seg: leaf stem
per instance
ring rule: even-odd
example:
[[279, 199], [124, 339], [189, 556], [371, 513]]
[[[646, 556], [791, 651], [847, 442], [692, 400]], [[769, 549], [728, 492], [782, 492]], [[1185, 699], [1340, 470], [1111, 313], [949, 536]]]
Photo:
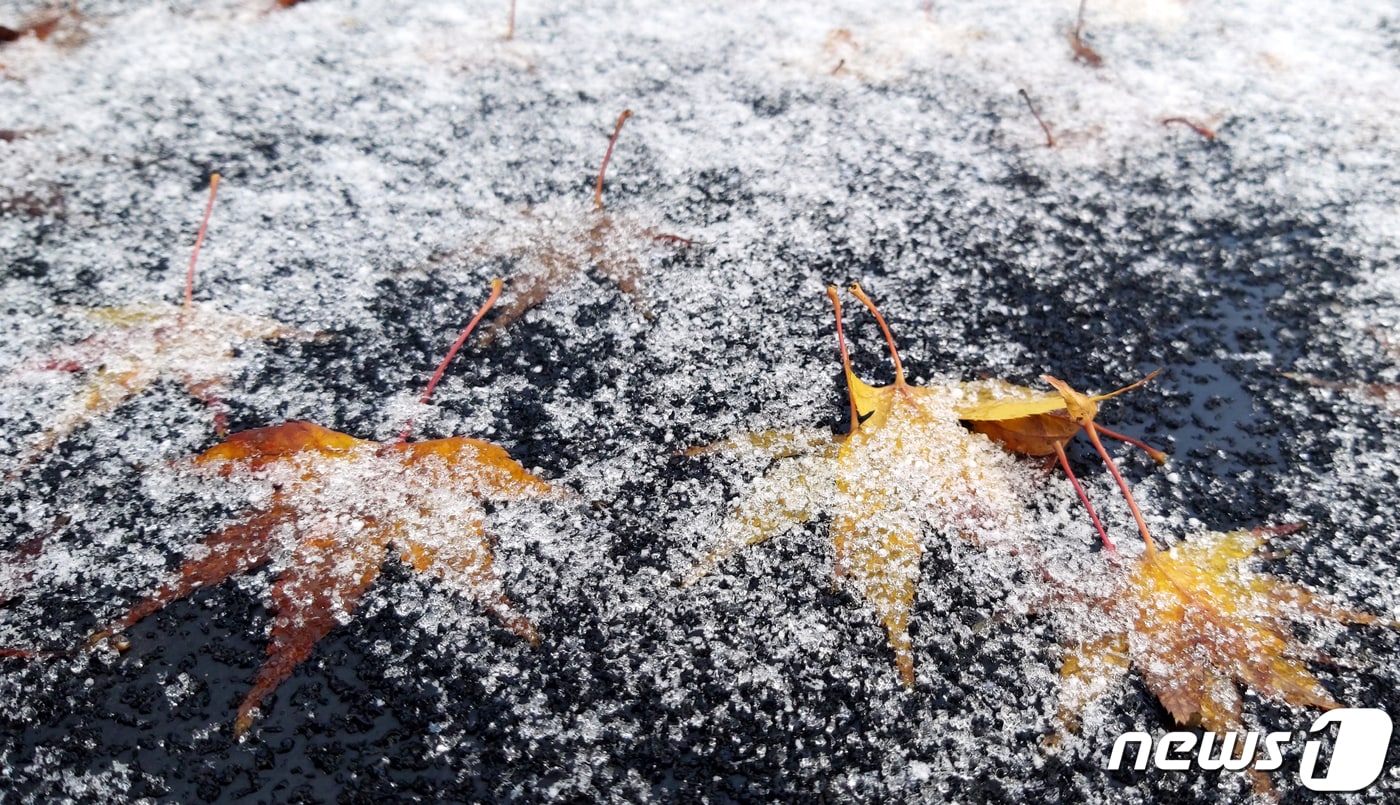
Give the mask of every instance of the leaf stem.
[[1149, 532], [1143, 516], [1132, 495], [1129, 487], [1116, 466], [1113, 460], [1101, 443], [1095, 423], [1090, 421], [1083, 424], [1083, 429], [1104, 461], [1120, 488], [1138, 526], [1145, 543], [1148, 558], [1154, 556], [1157, 550], [1155, 543]]
[[892, 357], [896, 374], [895, 383], [896, 387], [903, 388], [906, 384], [903, 366], [890, 329], [882, 315], [869, 297], [857, 283], [853, 283], [850, 290], [867, 308], [875, 318], [885, 338]]
[[187, 272], [183, 305], [185, 313], [191, 309], [193, 301], [193, 290], [197, 260], [202, 244], [205, 238], [220, 180], [220, 173], [211, 174], [209, 196], [201, 225], [199, 229]]
[[849, 433], [853, 435], [857, 432], [860, 424], [854, 389], [850, 387], [853, 373], [843, 329], [843, 311], [837, 288], [830, 285], [827, 288], [827, 293], [834, 307], [836, 332], [839, 348], [848, 386], [848, 394], [851, 411], [851, 424]]
[[605, 174], [613, 152], [616, 142], [625, 123], [633, 114], [630, 109], [624, 109], [617, 119], [614, 131], [611, 137], [597, 178], [594, 201], [595, 209], [604, 209], [602, 198]]
[[1178, 124], [1184, 125], [1191, 129], [1197, 134], [1206, 139], [1213, 141], [1216, 137], [1215, 131], [1204, 125], [1193, 121], [1184, 117], [1169, 117], [1161, 121], [1163, 125]]
[[1020, 88], [1018, 92], [1025, 102], [1033, 116], [1041, 127], [1046, 137], [1046, 146], [1050, 148], [1055, 147], [1056, 142], [1049, 126], [1039, 113], [1025, 88]]
[[1159, 464], [1165, 464], [1168, 460], [1168, 456], [1163, 452], [1154, 448], [1142, 441], [1137, 439], [1111, 430], [1095, 422], [1097, 430], [1103, 435], [1135, 446], [1147, 453], [1151, 458]]
[[1109, 537], [1085, 491], [1072, 470], [1062, 444], [1056, 440], [1054, 444], [1059, 462], [1089, 514], [1094, 525], [1097, 530], [1106, 549], [1109, 553], [1116, 554], [1116, 546]]
[[[443, 377], [449, 365], [481, 320], [499, 298], [503, 289], [502, 279], [496, 278], [491, 281], [491, 291], [485, 302], [481, 305], [453, 343], [431, 377], [419, 402], [423, 404], [428, 403], [436, 387]], [[409, 419], [399, 437], [400, 443], [408, 440], [412, 427], [412, 421]]]

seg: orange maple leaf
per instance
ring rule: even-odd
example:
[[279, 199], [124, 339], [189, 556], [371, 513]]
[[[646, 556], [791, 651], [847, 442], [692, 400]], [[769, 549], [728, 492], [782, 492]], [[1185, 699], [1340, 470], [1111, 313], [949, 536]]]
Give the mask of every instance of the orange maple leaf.
[[[237, 736], [248, 730], [263, 700], [310, 655], [317, 641], [350, 617], [366, 589], [378, 575], [391, 549], [404, 563], [473, 597], [508, 629], [533, 644], [540, 639], [532, 623], [512, 607], [495, 572], [482, 502], [561, 496], [560, 491], [527, 471], [500, 447], [478, 439], [456, 437], [417, 442], [399, 440], [385, 443], [363, 440], [307, 422], [292, 422], [238, 433], [195, 458], [194, 465], [223, 477], [248, 477], [271, 485], [271, 495], [257, 508], [206, 538], [162, 585], [89, 640], [95, 642], [112, 637], [179, 598], [270, 562], [282, 568], [271, 590], [275, 613], [266, 659], [239, 708], [234, 730]], [[430, 382], [425, 401], [460, 345], [501, 292], [498, 280], [491, 296], [459, 338]]]
[[[754, 434], [734, 439], [716, 447], [755, 449], [778, 460], [736, 507], [715, 544], [682, 581], [689, 585], [735, 551], [766, 540], [825, 513], [830, 514], [836, 578], [847, 582], [884, 625], [902, 683], [912, 687], [916, 678], [908, 625], [919, 578], [925, 526], [975, 540], [1019, 516], [1013, 464], [985, 437], [961, 427], [955, 407], [963, 392], [958, 384], [915, 386], [907, 383], [894, 341], [882, 316], [857, 284], [850, 290], [875, 315], [889, 344], [897, 376], [892, 384], [876, 388], [857, 378], [851, 367], [841, 326], [841, 307], [835, 287], [827, 289], [836, 313], [838, 338], [851, 406], [851, 430], [835, 436], [810, 430]], [[711, 447], [692, 450], [692, 454], [715, 450]]]

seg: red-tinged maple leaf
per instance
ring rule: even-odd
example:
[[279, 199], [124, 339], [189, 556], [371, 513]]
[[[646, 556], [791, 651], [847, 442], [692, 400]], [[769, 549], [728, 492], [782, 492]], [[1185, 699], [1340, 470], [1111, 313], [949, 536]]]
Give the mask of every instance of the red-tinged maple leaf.
[[[316, 643], [336, 626], [347, 621], [389, 555], [475, 599], [511, 631], [533, 644], [540, 640], [532, 622], [513, 608], [495, 572], [483, 502], [562, 497], [562, 492], [529, 472], [498, 446], [477, 439], [458, 437], [412, 442], [401, 439], [384, 443], [360, 439], [307, 422], [293, 422], [238, 433], [194, 459], [195, 466], [220, 477], [253, 478], [272, 489], [264, 504], [206, 538], [164, 583], [90, 640], [96, 642], [118, 634], [173, 601], [270, 562], [280, 570], [271, 592], [275, 614], [265, 662], [239, 708], [234, 730], [240, 735], [248, 729], [265, 699], [312, 652]], [[445, 358], [424, 394], [425, 402], [461, 344], [500, 293], [500, 282]]]
[[[1273, 700], [1297, 707], [1329, 709], [1341, 706], [1308, 668], [1308, 662], [1325, 659], [1296, 638], [1291, 624], [1308, 620], [1358, 624], [1395, 623], [1348, 608], [1305, 587], [1248, 569], [1247, 563], [1267, 537], [1286, 529], [1261, 529], [1206, 533], [1162, 551], [1150, 543], [1139, 561], [1128, 569], [1124, 585], [1111, 597], [1097, 603], [1109, 617], [1098, 621], [1066, 655], [1062, 666], [1059, 717], [1063, 729], [1077, 729], [1081, 712], [1133, 668], [1178, 724], [1214, 732], [1233, 745], [1225, 733], [1243, 731], [1241, 685]], [[1255, 783], [1262, 790], [1267, 781], [1257, 776]]]
[[961, 427], [955, 406], [963, 394], [960, 384], [917, 386], [908, 384], [890, 332], [875, 306], [857, 285], [850, 289], [877, 319], [888, 341], [896, 372], [894, 384], [872, 387], [856, 377], [850, 365], [841, 325], [841, 307], [835, 287], [827, 289], [836, 311], [837, 332], [851, 405], [851, 430], [839, 437], [812, 431], [752, 434], [690, 453], [710, 452], [718, 448], [755, 450], [776, 458], [774, 465], [741, 500], [712, 547], [682, 581], [692, 584], [726, 557], [745, 546], [759, 543], [824, 514], [830, 515], [836, 579], [845, 581], [884, 626], [902, 682], [911, 687], [916, 678], [908, 621], [916, 594], [925, 527], [976, 540], [1016, 519], [1020, 508], [1015, 467], [988, 438]]
[[247, 342], [313, 335], [267, 318], [227, 312], [212, 305], [192, 301], [195, 264], [208, 224], [219, 179], [217, 173], [211, 179], [210, 196], [188, 269], [183, 306], [157, 302], [113, 308], [83, 309], [72, 312], [97, 326], [97, 332], [84, 340], [57, 348], [20, 366], [2, 380], [10, 385], [32, 378], [36, 373], [55, 372], [85, 373], [83, 387], [47, 419], [48, 425], [29, 442], [19, 459], [23, 467], [91, 420], [106, 415], [162, 378], [174, 378], [213, 409], [217, 432], [224, 433], [223, 393], [226, 381], [240, 363], [239, 351]]
[[508, 293], [493, 320], [482, 330], [482, 344], [489, 343], [513, 322], [546, 299], [550, 293], [584, 270], [596, 270], [631, 299], [644, 315], [651, 316], [640, 285], [656, 243], [691, 245], [690, 240], [662, 232], [631, 216], [610, 212], [602, 202], [605, 173], [622, 126], [633, 113], [625, 109], [618, 119], [599, 172], [592, 205], [570, 200], [561, 200], [526, 211], [519, 225], [508, 226], [501, 235], [470, 249], [436, 256], [430, 262], [437, 265], [504, 255], [522, 268], [508, 280]]

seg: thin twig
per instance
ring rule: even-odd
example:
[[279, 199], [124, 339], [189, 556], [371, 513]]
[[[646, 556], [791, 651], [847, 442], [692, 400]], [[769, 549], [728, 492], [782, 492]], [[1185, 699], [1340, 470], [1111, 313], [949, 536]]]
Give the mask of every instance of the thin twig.
[[1050, 127], [1038, 112], [1027, 91], [1023, 87], [1017, 91], [1025, 102], [1033, 116], [1040, 125], [1044, 132], [1046, 137], [1046, 146], [1050, 148], [1055, 147], [1056, 143]]
[[630, 109], [624, 109], [617, 119], [615, 129], [610, 139], [596, 182], [594, 203], [596, 209], [603, 209], [602, 195], [604, 184], [604, 177], [616, 143], [624, 124], [633, 114]]

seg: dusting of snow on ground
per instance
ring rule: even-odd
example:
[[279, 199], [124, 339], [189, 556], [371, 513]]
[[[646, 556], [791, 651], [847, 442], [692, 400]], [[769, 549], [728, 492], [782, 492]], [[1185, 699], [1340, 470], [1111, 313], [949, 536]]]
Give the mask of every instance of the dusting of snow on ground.
[[[270, 0], [79, 0], [73, 7], [0, 0], [0, 26], [57, 25], [0, 46], [0, 649], [39, 657], [0, 656], [0, 800], [22, 802], [169, 799], [178, 801], [483, 800], [1231, 801], [1250, 796], [1251, 779], [1233, 772], [1106, 769], [1117, 735], [1178, 729], [1135, 673], [1116, 679], [1054, 747], [1063, 648], [1106, 629], [1095, 600], [1123, 583], [1067, 479], [1037, 459], [994, 457], [1017, 515], [989, 541], [966, 541], [935, 511], [914, 517], [922, 547], [909, 626], [917, 683], [906, 689], [862, 591], [833, 583], [832, 517], [850, 495], [759, 452], [684, 454], [749, 432], [844, 432], [850, 419], [826, 286], [860, 282], [888, 319], [913, 384], [1000, 379], [1041, 389], [1047, 373], [1089, 393], [1114, 389], [1163, 366], [1154, 383], [1103, 403], [1099, 422], [1168, 450], [1167, 466], [1110, 444], [1162, 548], [1207, 532], [1294, 523], [1252, 567], [1390, 618], [1400, 617], [1400, 184], [1400, 12], [1391, 2], [1088, 0], [1079, 37], [1103, 62], [1074, 57], [1077, 2], [521, 2], [510, 41], [506, 2], [309, 0], [281, 9]], [[476, 437], [499, 445], [568, 500], [483, 507], [501, 587], [541, 636], [537, 647], [495, 624], [470, 597], [390, 556], [356, 608], [269, 698], [245, 738], [232, 737], [234, 715], [264, 659], [277, 566], [204, 589], [135, 625], [127, 652], [83, 640], [152, 590], [208, 535], [271, 493], [190, 473], [187, 460], [220, 441], [209, 405], [187, 386], [213, 381], [232, 432], [303, 419], [362, 439], [391, 440], [411, 417], [415, 438]], [[73, 372], [33, 370], [98, 330], [83, 310], [178, 306], [211, 174], [223, 176], [194, 286], [196, 304], [230, 322], [274, 322], [299, 337], [184, 338], [170, 370], [75, 422], [71, 407], [104, 366], [120, 371], [130, 354]], [[1308, 666], [1338, 702], [1400, 714], [1400, 635], [1385, 626], [1302, 630], [1302, 643], [1337, 662]], [[699, 583], [679, 585], [747, 501], [781, 495], [784, 473], [824, 513], [718, 562]], [[547, 295], [457, 357], [429, 406], [415, 403], [429, 374], [495, 278], [549, 276]], [[1081, 437], [1068, 455], [1127, 564], [1143, 553], [1132, 517], [1113, 480]], [[878, 386], [894, 378], [878, 327], [847, 310], [855, 373]], [[1245, 724], [1258, 731], [1305, 731], [1317, 714], [1243, 691]], [[1321, 798], [1299, 783], [1299, 740], [1269, 780], [1283, 802]], [[1392, 746], [1379, 782], [1351, 799], [1382, 802], [1400, 795], [1400, 747]], [[602, 156], [621, 110], [632, 109], [607, 171], [603, 211], [591, 205]], [[345, 501], [355, 518], [411, 497], [386, 487]], [[909, 481], [920, 505], [938, 497], [926, 478]]]

